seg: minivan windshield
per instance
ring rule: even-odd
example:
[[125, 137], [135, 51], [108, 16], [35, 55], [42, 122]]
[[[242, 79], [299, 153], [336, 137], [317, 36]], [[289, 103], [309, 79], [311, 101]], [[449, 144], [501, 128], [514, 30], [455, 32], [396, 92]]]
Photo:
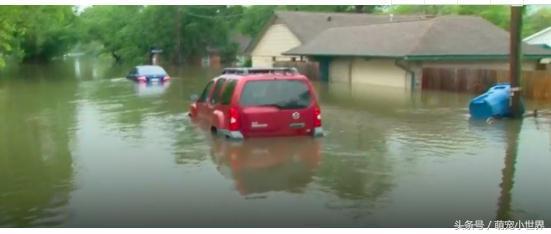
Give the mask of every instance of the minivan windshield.
[[240, 98], [240, 104], [243, 106], [272, 106], [284, 109], [294, 109], [307, 107], [311, 101], [311, 95], [308, 86], [304, 81], [298, 80], [253, 80], [246, 83]]

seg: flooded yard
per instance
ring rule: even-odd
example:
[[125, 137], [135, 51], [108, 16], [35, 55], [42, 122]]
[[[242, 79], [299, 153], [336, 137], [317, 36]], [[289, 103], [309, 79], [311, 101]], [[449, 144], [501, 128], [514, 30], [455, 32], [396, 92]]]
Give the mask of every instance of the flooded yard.
[[453, 227], [455, 220], [482, 220], [486, 223], [496, 220], [542, 220], [551, 224], [551, 184], [548, 180], [551, 176], [551, 105], [527, 101], [527, 110], [538, 108], [541, 116], [491, 123], [470, 121], [466, 104], [474, 95], [429, 91], [413, 92], [370, 86], [314, 83], [319, 95], [326, 137], [320, 138], [269, 138], [245, 140], [241, 143], [215, 138], [192, 122], [186, 115], [190, 95], [199, 93], [210, 78], [217, 74], [216, 70], [186, 67], [167, 69], [173, 78], [170, 84], [142, 86], [122, 78], [130, 67], [113, 67], [93, 61], [66, 62], [47, 65], [25, 65], [0, 73], [0, 227], [290, 227]]

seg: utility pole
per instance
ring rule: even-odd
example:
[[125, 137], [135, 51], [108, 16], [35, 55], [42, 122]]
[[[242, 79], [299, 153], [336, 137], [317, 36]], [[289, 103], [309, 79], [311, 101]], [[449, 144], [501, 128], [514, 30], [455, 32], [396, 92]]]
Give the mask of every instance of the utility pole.
[[521, 95], [520, 85], [521, 65], [522, 52], [521, 51], [521, 43], [522, 21], [522, 15], [524, 6], [511, 6], [510, 33], [510, 54], [509, 58], [510, 68], [510, 80], [512, 96], [511, 101], [512, 118], [518, 118], [522, 117], [523, 111], [520, 101]]

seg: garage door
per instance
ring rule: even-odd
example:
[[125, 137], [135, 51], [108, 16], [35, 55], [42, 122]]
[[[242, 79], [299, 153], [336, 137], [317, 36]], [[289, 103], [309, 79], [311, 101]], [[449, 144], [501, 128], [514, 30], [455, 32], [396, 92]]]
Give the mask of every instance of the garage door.
[[361, 83], [403, 88], [408, 87], [406, 84], [406, 72], [400, 68], [395, 65], [393, 60], [381, 59], [371, 59], [367, 60], [362, 58], [355, 58], [352, 64], [351, 74], [352, 78], [352, 83]]

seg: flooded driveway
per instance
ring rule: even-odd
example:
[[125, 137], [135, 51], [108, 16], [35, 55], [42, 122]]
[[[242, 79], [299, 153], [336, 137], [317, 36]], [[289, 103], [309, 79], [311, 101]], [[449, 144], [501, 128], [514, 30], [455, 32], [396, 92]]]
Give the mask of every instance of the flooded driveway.
[[67, 61], [47, 65], [26, 65], [0, 73], [0, 227], [40, 226], [81, 227], [369, 227], [453, 227], [455, 220], [542, 220], [551, 224], [551, 184], [548, 180], [551, 176], [551, 105], [527, 102], [528, 109], [540, 108], [540, 118], [528, 117], [521, 121], [474, 122], [469, 120], [467, 105], [472, 95], [437, 92], [409, 92], [370, 86], [338, 84], [315, 84], [320, 97], [324, 125], [327, 135], [321, 139], [301, 138], [276, 138], [254, 139], [239, 143], [215, 138], [188, 119], [186, 113], [190, 95], [201, 91], [206, 82], [218, 71], [198, 68], [167, 69], [174, 78], [170, 83], [141, 86], [122, 78], [130, 67], [112, 67], [93, 61]]

